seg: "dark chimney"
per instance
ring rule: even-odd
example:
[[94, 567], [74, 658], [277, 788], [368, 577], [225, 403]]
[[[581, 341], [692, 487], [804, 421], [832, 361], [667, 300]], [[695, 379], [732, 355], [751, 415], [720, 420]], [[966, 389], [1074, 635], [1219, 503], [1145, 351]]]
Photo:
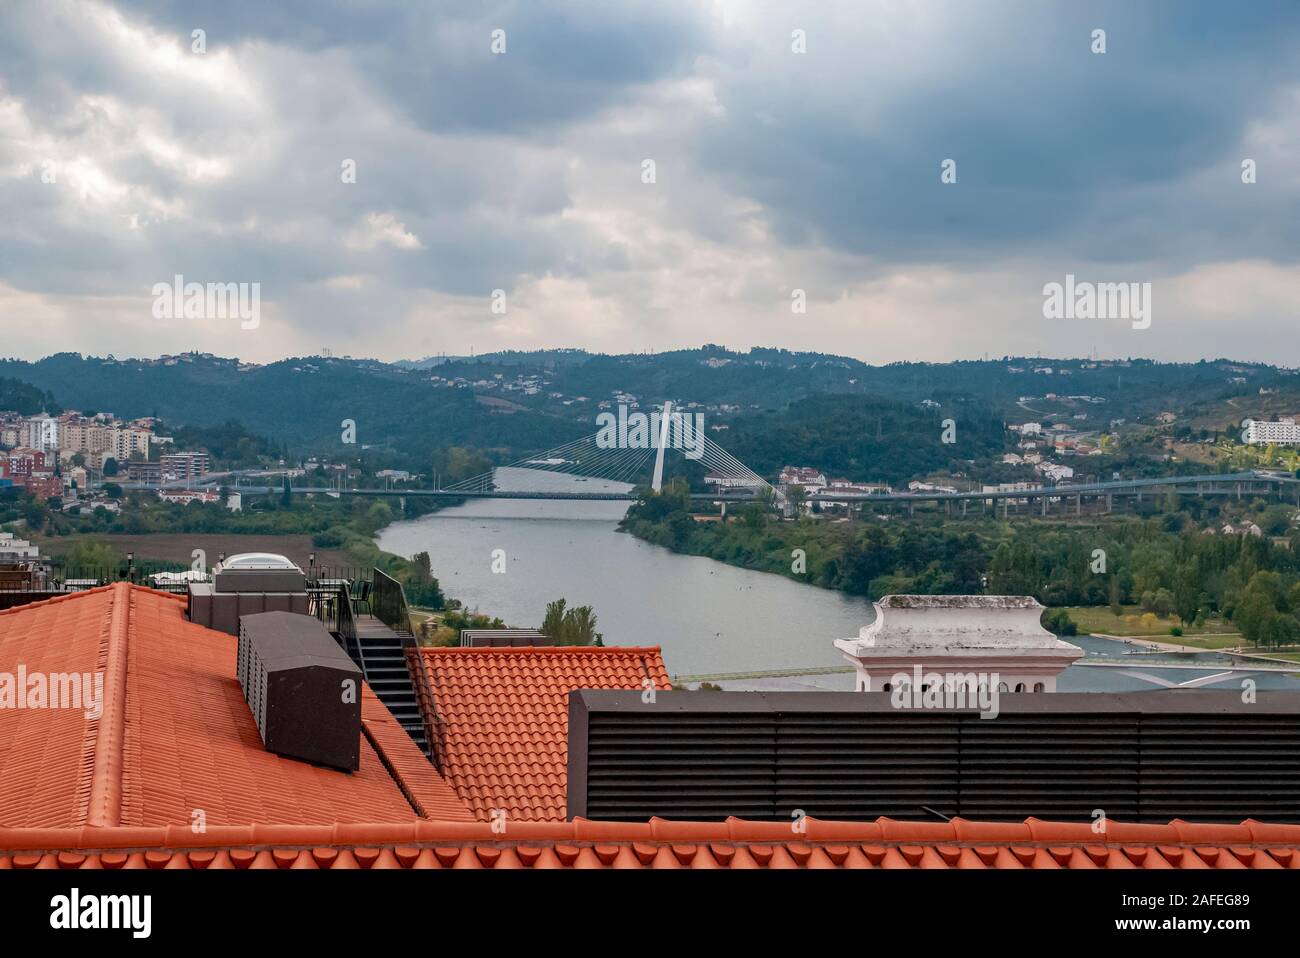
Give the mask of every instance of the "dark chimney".
[[358, 770], [360, 753], [362, 673], [317, 619], [288, 612], [276, 611], [240, 616], [236, 673], [266, 749], [275, 753], [341, 769]]

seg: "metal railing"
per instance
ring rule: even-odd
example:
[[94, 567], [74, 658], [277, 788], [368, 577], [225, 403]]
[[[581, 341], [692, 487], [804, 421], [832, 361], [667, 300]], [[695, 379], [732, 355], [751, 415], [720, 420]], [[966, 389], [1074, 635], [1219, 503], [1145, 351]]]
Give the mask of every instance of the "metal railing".
[[375, 616], [391, 629], [404, 637], [412, 632], [409, 614], [402, 585], [397, 580], [377, 568], [372, 570], [373, 576], [373, 584], [370, 599], [371, 608]]
[[315, 615], [338, 640], [343, 649], [360, 667], [364, 677], [368, 680], [362, 647], [358, 635], [352, 604], [349, 585], [346, 581], [338, 581], [330, 587], [312, 587], [314, 611]]
[[437, 766], [437, 741], [432, 716], [435, 711], [434, 694], [424, 667], [424, 662], [418, 652], [419, 644], [411, 626], [409, 609], [406, 602], [404, 588], [400, 582], [376, 568], [373, 572], [374, 576], [371, 603], [373, 614], [399, 636], [413, 682], [418, 707], [431, 761]]
[[[182, 593], [186, 591], [187, 581], [159, 581], [152, 577], [160, 573], [188, 573], [190, 566], [137, 565], [124, 563], [111, 566], [46, 566], [28, 570], [14, 570], [8, 574], [0, 574], [0, 592], [46, 591], [56, 593], [82, 591], [118, 582], [130, 582], [169, 592]], [[194, 581], [209, 581], [206, 577]]]

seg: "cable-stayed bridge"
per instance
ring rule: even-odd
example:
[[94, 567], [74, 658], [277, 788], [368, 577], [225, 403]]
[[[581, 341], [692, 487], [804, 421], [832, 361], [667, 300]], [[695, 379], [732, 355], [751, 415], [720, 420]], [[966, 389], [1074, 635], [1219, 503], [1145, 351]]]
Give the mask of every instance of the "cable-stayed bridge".
[[[699, 462], [709, 470], [711, 481], [732, 496], [750, 498], [769, 492], [776, 496], [773, 486], [703, 433], [702, 424], [674, 411], [666, 402], [661, 413], [642, 414], [629, 425], [627, 416], [608, 424], [597, 433], [493, 469], [446, 487], [444, 492], [471, 496], [573, 498], [612, 497], [634, 499], [633, 488], [648, 483], [654, 491], [661, 491], [666, 454], [674, 454]], [[714, 493], [705, 498], [719, 498]]]

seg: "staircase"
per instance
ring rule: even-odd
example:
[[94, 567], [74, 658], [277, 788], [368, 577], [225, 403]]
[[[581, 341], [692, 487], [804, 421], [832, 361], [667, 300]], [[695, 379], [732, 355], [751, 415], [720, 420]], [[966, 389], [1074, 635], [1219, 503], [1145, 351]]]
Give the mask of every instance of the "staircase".
[[405, 649], [416, 642], [410, 630], [394, 630], [372, 615], [360, 614], [355, 616], [357, 636], [360, 653], [358, 665], [362, 668], [367, 683], [427, 757], [430, 753], [430, 748]]
[[[417, 642], [409, 627], [409, 616], [401, 584], [375, 568], [372, 592], [367, 588], [362, 596], [351, 596], [346, 584], [340, 586], [332, 601], [318, 603], [317, 614], [360, 670], [367, 684], [409, 735], [424, 755], [432, 760], [431, 742], [421, 713], [413, 676], [407, 661], [407, 649], [417, 647]], [[368, 606], [372, 611], [357, 611]]]

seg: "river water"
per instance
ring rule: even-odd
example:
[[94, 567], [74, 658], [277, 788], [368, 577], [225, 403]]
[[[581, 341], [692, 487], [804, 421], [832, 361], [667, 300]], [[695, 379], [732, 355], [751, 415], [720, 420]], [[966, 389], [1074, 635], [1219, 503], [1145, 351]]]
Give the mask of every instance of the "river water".
[[[685, 675], [759, 671], [844, 664], [831, 640], [854, 635], [874, 617], [870, 602], [800, 584], [786, 578], [733, 567], [705, 558], [679, 555], [615, 530], [625, 503], [480, 500], [386, 528], [379, 537], [380, 548], [406, 557], [426, 549], [445, 593], [484, 613], [500, 617], [510, 626], [537, 627], [549, 601], [563, 597], [571, 605], [592, 605], [606, 645], [661, 646], [669, 673]], [[492, 572], [496, 549], [499, 569], [503, 559], [505, 572]]]
[[[381, 549], [404, 556], [427, 550], [445, 593], [514, 627], [538, 627], [548, 601], [564, 597], [570, 606], [592, 605], [605, 645], [660, 646], [670, 675], [714, 675], [845, 665], [831, 640], [855, 635], [874, 618], [870, 602], [796, 582], [785, 577], [738, 568], [705, 558], [679, 555], [615, 530], [626, 503], [524, 500], [475, 500], [419, 519], [392, 524], [378, 536]], [[1073, 640], [1090, 658], [1123, 656], [1153, 675], [1178, 683], [1196, 677], [1197, 672], [1154, 668], [1161, 663], [1224, 663], [1224, 655], [1126, 655], [1131, 649], [1123, 643], [1084, 635]], [[1156, 687], [1114, 669], [1073, 666], [1059, 678], [1060, 691], [1141, 691]], [[728, 689], [853, 689], [852, 674], [836, 673], [777, 678], [749, 677], [721, 681]], [[1300, 689], [1300, 681], [1282, 674], [1256, 675], [1258, 689]], [[1240, 688], [1240, 677], [1223, 687]]]

